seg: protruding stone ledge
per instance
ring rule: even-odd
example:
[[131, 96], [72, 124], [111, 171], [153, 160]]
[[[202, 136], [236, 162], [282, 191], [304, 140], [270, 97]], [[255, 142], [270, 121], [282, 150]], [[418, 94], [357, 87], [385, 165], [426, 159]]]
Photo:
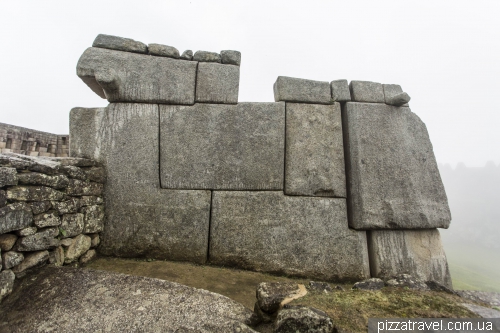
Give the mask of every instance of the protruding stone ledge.
[[352, 99], [352, 101], [356, 102], [375, 103], [385, 103], [385, 99], [383, 87], [381, 83], [374, 82], [368, 81], [351, 81], [349, 85]]
[[325, 104], [332, 104], [332, 101], [330, 89], [330, 84], [327, 82], [288, 77], [284, 76], [279, 76], [274, 84], [274, 97], [276, 102], [281, 101], [302, 103]]
[[115, 36], [102, 34], [99, 34], [94, 41], [92, 45], [93, 47], [110, 49], [128, 52], [147, 54], [148, 50], [146, 44], [136, 41], [132, 39]]

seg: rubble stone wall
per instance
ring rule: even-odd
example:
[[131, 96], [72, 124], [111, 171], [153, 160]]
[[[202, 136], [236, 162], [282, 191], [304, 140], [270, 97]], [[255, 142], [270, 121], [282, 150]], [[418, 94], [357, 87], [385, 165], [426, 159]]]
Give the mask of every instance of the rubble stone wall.
[[14, 153], [32, 156], [59, 157], [69, 157], [69, 134], [59, 135], [35, 130], [8, 124], [0, 123], [0, 153]]
[[78, 263], [86, 263], [96, 255], [96, 251], [104, 225], [103, 185], [105, 181], [104, 169], [91, 160], [78, 158], [52, 158], [35, 157], [12, 153], [0, 154], [0, 302], [12, 289], [14, 279], [24, 276], [27, 272], [47, 263], [60, 266]]

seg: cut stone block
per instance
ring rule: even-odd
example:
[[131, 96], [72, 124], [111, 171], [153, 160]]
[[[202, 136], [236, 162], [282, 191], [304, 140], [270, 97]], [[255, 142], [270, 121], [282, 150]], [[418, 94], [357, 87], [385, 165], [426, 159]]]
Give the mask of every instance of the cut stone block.
[[[383, 84], [384, 95], [385, 103], [388, 104], [393, 105], [390, 103], [388, 103], [392, 97], [399, 94], [403, 92], [403, 91], [400, 85], [394, 84]], [[401, 106], [409, 106], [408, 103], [400, 105]]]
[[181, 54], [180, 59], [187, 60], [193, 60], [193, 51], [191, 50], [186, 50]]
[[324, 196], [335, 197], [346, 197], [345, 168], [343, 145], [341, 113], [340, 104], [329, 105], [286, 103], [286, 141], [285, 194], [290, 195]]
[[58, 201], [60, 200], [64, 200], [66, 196], [64, 193], [46, 186], [16, 186], [10, 188], [6, 191], [7, 195], [7, 199], [21, 201], [41, 201], [54, 200]]
[[17, 171], [15, 168], [5, 167], [0, 167], [0, 187], [2, 187], [10, 185], [17, 185], [18, 183], [18, 178]]
[[150, 43], [152, 44], [148, 44], [148, 50], [150, 55], [168, 57], [176, 59], [180, 58], [179, 51], [174, 47], [160, 44]]
[[432, 280], [452, 289], [452, 284], [445, 253], [441, 241], [438, 229], [429, 229], [427, 230], [374, 230], [368, 232], [368, 240], [371, 272], [372, 276], [382, 278], [389, 278], [398, 274], [409, 274], [424, 281]]
[[55, 212], [51, 211], [50, 212], [39, 214], [34, 216], [34, 222], [37, 227], [42, 228], [48, 227], [51, 226], [58, 226], [62, 223], [59, 217]]
[[199, 104], [191, 106], [160, 105], [160, 136], [161, 144], [160, 171], [162, 188], [182, 189], [283, 190], [285, 108], [284, 103], [240, 103], [236, 105], [221, 105]]
[[350, 81], [350, 89], [352, 100], [357, 102], [378, 103], [385, 103], [385, 99], [383, 87], [381, 83], [374, 82], [368, 81]]
[[19, 173], [18, 178], [20, 184], [31, 185], [42, 185], [52, 187], [56, 189], [63, 189], [67, 187], [69, 180], [65, 175], [53, 175], [53, 176], [42, 174], [44, 173], [31, 172], [33, 173]]
[[231, 104], [236, 104], [238, 101], [240, 70], [239, 66], [231, 65], [227, 65], [215, 63], [203, 62], [199, 62], [197, 71], [196, 94], [196, 102]]
[[177, 104], [194, 104], [196, 70], [197, 62], [182, 61], [165, 57], [157, 57], [97, 48], [88, 48], [79, 59], [77, 66], [77, 75], [95, 92], [102, 98], [106, 98], [110, 102], [164, 103]]
[[351, 227], [359, 230], [372, 229], [415, 229], [448, 228], [451, 218], [447, 199], [425, 124], [408, 108], [391, 106], [383, 104], [372, 104], [347, 102], [343, 110], [344, 132], [345, 137], [348, 194], [350, 190], [350, 215], [349, 222]]
[[73, 214], [67, 214], [63, 215], [60, 227], [61, 231], [61, 238], [64, 238], [76, 236], [83, 232], [84, 224], [84, 214], [78, 213]]
[[33, 222], [33, 215], [31, 209], [29, 205], [23, 202], [19, 202], [8, 205], [0, 209], [0, 235], [8, 232], [22, 229], [30, 226]]
[[105, 108], [85, 108], [77, 107], [70, 110], [70, 155], [73, 157], [80, 157], [92, 159], [97, 159], [100, 155], [100, 151], [102, 144], [99, 138], [98, 132], [105, 130], [100, 127], [103, 121], [105, 114]]
[[330, 83], [331, 90], [332, 100], [336, 102], [344, 102], [351, 101], [351, 96], [348, 81], [346, 80], [335, 80]]
[[132, 39], [102, 34], [99, 34], [94, 41], [92, 45], [93, 47], [110, 49], [115, 50], [138, 53], [147, 54], [148, 50], [146, 44]]
[[215, 52], [203, 51], [196, 51], [193, 57], [194, 62], [195, 61], [204, 62], [208, 62], [221, 63], [221, 55]]
[[281, 101], [304, 103], [327, 104], [331, 104], [332, 101], [330, 88], [330, 84], [327, 82], [288, 77], [283, 76], [279, 76], [274, 84], [274, 97], [276, 102]]
[[93, 206], [83, 207], [80, 212], [85, 214], [84, 223], [84, 228], [83, 233], [94, 233], [101, 232], [104, 227], [104, 207], [101, 205], [97, 205]]
[[221, 60], [223, 64], [230, 64], [238, 66], [240, 66], [241, 62], [241, 54], [239, 51], [229, 50], [224, 50], [222, 51], [221, 52]]
[[[162, 259], [191, 261], [205, 263], [207, 256], [211, 191], [171, 191], [160, 189], [159, 178], [159, 145], [158, 130], [159, 126], [158, 105], [144, 104], [109, 104], [97, 121], [96, 131], [92, 133], [95, 142], [100, 142], [100, 147], [97, 151], [91, 148], [96, 160], [104, 165], [107, 170], [107, 185], [105, 189], [105, 198], [106, 224], [101, 235], [100, 254], [124, 257], [144, 257]], [[86, 149], [81, 149], [81, 154], [87, 154]], [[71, 129], [78, 124], [71, 124]]]
[[345, 199], [310, 197], [299, 197], [285, 196], [282, 192], [266, 191], [214, 191], [213, 196], [212, 217], [211, 222], [209, 259], [211, 263], [253, 270], [328, 280], [346, 280], [365, 279], [369, 277], [368, 254], [365, 233], [348, 229]]

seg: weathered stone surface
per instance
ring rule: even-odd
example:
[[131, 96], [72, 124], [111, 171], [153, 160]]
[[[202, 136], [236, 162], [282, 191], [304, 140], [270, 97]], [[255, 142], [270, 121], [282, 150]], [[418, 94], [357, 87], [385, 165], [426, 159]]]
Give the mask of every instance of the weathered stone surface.
[[346, 149], [347, 182], [350, 192], [351, 215], [349, 221], [351, 227], [357, 229], [411, 229], [448, 228], [451, 218], [447, 199], [425, 124], [408, 108], [399, 108], [382, 104], [353, 103], [348, 101], [345, 107], [343, 117]]
[[423, 281], [408, 274], [399, 274], [385, 282], [386, 285], [392, 287], [400, 287], [404, 288], [405, 287], [409, 289], [418, 290], [429, 290], [427, 284]]
[[99, 34], [94, 41], [92, 45], [93, 47], [109, 49], [130, 52], [146, 54], [148, 51], [146, 44], [129, 38], [125, 38], [121, 37], [102, 34]]
[[34, 172], [29, 173], [22, 173], [18, 174], [18, 179], [20, 184], [29, 185], [42, 185], [52, 187], [56, 189], [63, 189], [67, 187], [69, 181], [67, 177], [63, 175], [55, 175], [51, 176], [40, 173]]
[[[12, 293], [15, 278], [15, 274], [10, 270], [5, 270], [1, 272], [0, 273], [0, 302], [8, 295]], [[0, 329], [2, 325], [3, 324], [0, 324]], [[1, 312], [1, 307], [0, 310]]]
[[19, 170], [24, 170], [29, 168], [33, 163], [29, 160], [22, 159], [13, 154], [0, 154], [0, 166], [5, 167], [10, 167], [15, 168]]
[[52, 206], [55, 212], [59, 215], [67, 214], [72, 213], [77, 213], [81, 206], [82, 206], [79, 198], [73, 197], [69, 197], [68, 200], [62, 201], [52, 201]]
[[6, 206], [7, 204], [7, 199], [6, 192], [4, 190], [0, 190], [0, 208], [2, 208]]
[[150, 55], [167, 57], [177, 59], [180, 57], [179, 52], [175, 47], [159, 44], [154, 43], [150, 43], [149, 45], [148, 43], [148, 50]]
[[105, 116], [105, 108], [83, 108], [77, 107], [70, 110], [70, 155], [73, 157], [83, 157], [93, 159], [100, 157], [102, 145], [98, 133], [105, 130], [100, 126]]
[[91, 206], [83, 207], [80, 212], [85, 214], [84, 222], [84, 226], [83, 233], [97, 233], [102, 231], [104, 227], [104, 206], [100, 205]]
[[59, 246], [51, 252], [49, 254], [49, 263], [57, 266], [61, 266], [64, 265], [65, 255], [65, 254], [64, 250], [62, 246]]
[[16, 235], [20, 237], [29, 236], [29, 235], [33, 235], [37, 232], [37, 228], [35, 227], [29, 227], [19, 230], [16, 231]]
[[[159, 122], [157, 105], [135, 104], [110, 104], [99, 122], [99, 130], [93, 133], [101, 144], [95, 159], [107, 168], [106, 205], [106, 227], [101, 236], [100, 254], [127, 257], [145, 256], [151, 258], [193, 261], [201, 263], [205, 262], [207, 257], [210, 201], [210, 191], [169, 191], [160, 189], [158, 177], [159, 173], [159, 147], [158, 134]], [[119, 151], [111, 147], [120, 147]], [[83, 154], [89, 153], [81, 150]]]
[[382, 289], [385, 285], [383, 280], [378, 278], [372, 278], [357, 282], [353, 285], [352, 289], [369, 290], [378, 290]]
[[91, 167], [93, 168], [84, 169], [85, 174], [88, 179], [92, 182], [103, 183], [105, 182], [106, 176], [104, 168], [100, 167]]
[[[394, 84], [383, 84], [384, 96], [386, 105], [387, 104], [393, 104], [389, 103], [389, 102], [392, 97], [401, 93], [403, 93], [403, 91], [400, 85]], [[407, 102], [409, 102], [409, 99], [406, 103], [405, 101], [406, 104], [400, 105], [397, 106], [408, 106]]]
[[65, 199], [65, 194], [62, 192], [54, 189], [50, 187], [42, 186], [16, 186], [7, 189], [7, 198], [11, 200], [26, 201], [36, 201], [55, 200], [57, 201]]
[[500, 311], [493, 309], [474, 304], [468, 304], [464, 303], [462, 305], [482, 318], [500, 318]]
[[285, 194], [290, 195], [322, 196], [335, 197], [346, 197], [345, 167], [342, 130], [342, 125], [340, 104], [329, 105], [286, 103], [286, 139]]
[[61, 220], [59, 217], [54, 211], [44, 213], [40, 214], [34, 216], [34, 222], [37, 227], [42, 228], [48, 227], [51, 226], [58, 226], [61, 224]]
[[[8, 156], [11, 163], [18, 164], [19, 160], [23, 160], [24, 166], [17, 169], [27, 169], [34, 172], [38, 172], [50, 175], [56, 174], [60, 172], [61, 163], [59, 161], [55, 161], [51, 159], [41, 158], [33, 156], [22, 155], [22, 154], [9, 153], [4, 155]], [[12, 167], [16, 167], [13, 164]]]
[[45, 250], [45, 251], [32, 252], [25, 255], [25, 259], [18, 265], [11, 270], [16, 274], [16, 277], [22, 277], [27, 270], [31, 268], [35, 268], [44, 265], [48, 261], [49, 257], [49, 252]]
[[426, 281], [425, 283], [429, 290], [443, 292], [449, 293], [451, 294], [458, 295], [458, 293], [451, 288], [445, 286], [435, 281], [429, 280], [430, 281]]
[[190, 107], [169, 105], [160, 105], [161, 175], [160, 173], [162, 188], [181, 189], [232, 189], [237, 190], [252, 189], [279, 190], [283, 189], [285, 109], [284, 103], [240, 103], [236, 105], [221, 105], [199, 104]]
[[500, 307], [500, 292], [491, 292], [472, 290], [458, 290], [457, 293], [460, 296], [466, 299], [471, 300], [477, 302], [482, 302], [487, 304], [493, 307], [493, 306]]
[[213, 63], [198, 63], [195, 102], [231, 104], [236, 104], [238, 100], [240, 69], [238, 66]]
[[381, 83], [374, 82], [368, 81], [351, 81], [349, 86], [351, 94], [352, 101], [358, 102], [375, 103], [385, 103], [384, 89]]
[[37, 215], [45, 212], [52, 208], [51, 202], [49, 201], [37, 201], [35, 202], [31, 202], [30, 204], [33, 214]]
[[91, 248], [93, 248], [97, 247], [100, 243], [100, 238], [99, 234], [95, 233], [94, 234], [90, 234], [87, 236], [91, 237]]
[[78, 235], [82, 233], [84, 228], [84, 214], [78, 213], [73, 214], [67, 214], [63, 215], [60, 227], [62, 229], [61, 233], [62, 233], [61, 237], [63, 238], [72, 237]]
[[327, 293], [332, 291], [333, 290], [329, 284], [325, 282], [310, 281], [307, 287], [308, 290], [311, 290], [316, 292]]
[[340, 80], [336, 80], [331, 82], [330, 84], [332, 100], [335, 102], [344, 102], [351, 101], [351, 96], [348, 81], [344, 79]]
[[282, 306], [282, 302], [287, 299], [292, 298], [298, 294], [303, 293], [304, 285], [301, 289], [297, 283], [289, 282], [261, 282], [257, 287], [256, 293], [257, 303], [260, 309], [265, 312], [270, 313], [274, 313]]
[[197, 51], [194, 53], [193, 60], [195, 61], [204, 62], [208, 62], [221, 63], [221, 55], [215, 52], [203, 51]]
[[60, 245], [60, 241], [55, 238], [59, 232], [57, 228], [48, 228], [33, 235], [28, 236], [19, 238], [14, 247], [15, 250], [23, 252], [45, 250], [54, 248]]
[[194, 104], [196, 70], [197, 63], [177, 60], [165, 57], [154, 57], [147, 55], [143, 55], [96, 48], [88, 48], [81, 57], [77, 65], [77, 75], [95, 92], [102, 98], [106, 98], [110, 102], [162, 103], [179, 104]]
[[86, 182], [76, 179], [70, 179], [68, 186], [66, 189], [66, 194], [71, 195], [100, 196], [103, 192], [103, 184], [92, 182]]
[[283, 76], [279, 76], [274, 84], [274, 97], [276, 102], [281, 101], [303, 103], [326, 104], [331, 104], [332, 99], [330, 89], [330, 84], [327, 82], [288, 77]]
[[65, 257], [64, 261], [66, 265], [77, 260], [81, 256], [89, 250], [91, 245], [91, 238], [86, 235], [81, 234], [74, 238], [72, 243], [67, 249], [65, 253]]
[[[46, 160], [50, 161], [55, 162], [61, 165], [61, 167], [67, 166], [86, 167], [91, 167], [96, 165], [96, 162], [90, 159], [83, 158], [67, 157], [48, 157], [44, 156], [42, 157], [38, 157], [35, 159], [40, 160]], [[60, 168], [63, 169], [64, 171], [64, 168]]]
[[79, 262], [84, 265], [88, 263], [97, 257], [97, 253], [95, 250], [91, 249], [92, 250], [88, 250], [85, 254], [80, 257]]
[[224, 50], [220, 52], [221, 58], [222, 65], [223, 64], [229, 64], [233, 65], [240, 66], [241, 62], [241, 52], [232, 50]]
[[181, 54], [180, 59], [187, 60], [193, 60], [193, 51], [191, 50], [186, 50]]
[[11, 250], [18, 238], [16, 235], [12, 234], [1, 234], [0, 237], [0, 250], [3, 251], [7, 251]]
[[260, 271], [274, 272], [327, 280], [341, 280], [364, 279], [369, 277], [368, 259], [365, 233], [348, 229], [345, 199], [313, 197], [300, 197], [286, 196], [281, 192], [269, 192], [215, 191], [213, 194], [210, 239], [210, 262]]
[[291, 306], [279, 312], [275, 324], [275, 333], [293, 333], [297, 332], [318, 333], [331, 333], [334, 329], [334, 325], [332, 321], [325, 312], [317, 309], [301, 306]]
[[386, 104], [397, 106], [402, 106], [408, 103], [411, 99], [409, 95], [405, 92], [403, 92], [401, 93], [388, 98], [386, 96]]
[[2, 187], [10, 185], [17, 185], [18, 183], [18, 178], [17, 171], [15, 168], [9, 167], [0, 167], [0, 187]]
[[19, 202], [8, 205], [0, 209], [0, 234], [6, 233], [12, 231], [19, 230], [30, 226], [33, 222], [33, 215], [31, 209], [29, 205], [23, 202]]
[[103, 200], [101, 197], [95, 196], [82, 196], [80, 199], [80, 203], [81, 207], [89, 206], [94, 205], [99, 205], [103, 204]]
[[80, 167], [70, 166], [62, 166], [61, 169], [62, 172], [69, 177], [72, 178], [85, 181], [86, 179], [87, 181], [87, 177], [85, 173]]
[[428, 230], [373, 230], [368, 233], [368, 238], [370, 261], [370, 268], [373, 276], [381, 278], [390, 278], [399, 274], [408, 274], [423, 281], [433, 280], [444, 285], [449, 288], [452, 288], [452, 284], [445, 253], [441, 243], [440, 235], [437, 229], [430, 229]]
[[[11, 333], [31, 332], [43, 327], [54, 332], [78, 333], [83, 332], [96, 332], [110, 330], [116, 332], [132, 332], [140, 330], [150, 332], [196, 332], [200, 333], [233, 332], [254, 332], [244, 324], [252, 317], [252, 312], [229, 298], [205, 290], [197, 289], [162, 280], [87, 269], [75, 269], [68, 267], [54, 267], [48, 266], [39, 270], [36, 281], [24, 279], [20, 282], [14, 293], [4, 300], [0, 309], [0, 331], [10, 328]], [[40, 295], [58, 295], [49, 301]]]
[[73, 238], [64, 238], [63, 240], [62, 238], [60, 242], [61, 246], [68, 247], [73, 243]]
[[9, 252], [2, 253], [2, 261], [3, 269], [6, 270], [18, 265], [19, 264], [24, 260], [24, 256], [22, 253], [13, 251], [7, 251]]

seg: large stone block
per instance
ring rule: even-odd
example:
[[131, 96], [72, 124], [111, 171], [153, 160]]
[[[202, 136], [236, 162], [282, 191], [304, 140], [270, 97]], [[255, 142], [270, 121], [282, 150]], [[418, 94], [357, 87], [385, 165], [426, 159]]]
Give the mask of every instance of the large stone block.
[[197, 62], [183, 61], [165, 57], [159, 57], [111, 50], [99, 48], [88, 48], [79, 59], [77, 66], [77, 74], [95, 93], [111, 102], [163, 103], [178, 104], [193, 104], [194, 102], [196, 72]]
[[21, 201], [31, 201], [64, 200], [66, 196], [63, 192], [54, 189], [50, 187], [42, 186], [15, 186], [10, 188], [6, 191], [7, 199]]
[[335, 197], [346, 197], [345, 170], [342, 130], [341, 111], [339, 102], [332, 105], [286, 103], [286, 139], [285, 194], [290, 195], [324, 196]]
[[5, 186], [12, 185], [17, 185], [18, 183], [18, 178], [17, 171], [15, 168], [5, 167], [0, 167], [0, 188]]
[[106, 108], [85, 108], [77, 107], [70, 110], [70, 155], [73, 157], [80, 157], [92, 159], [97, 159], [100, 155], [100, 150], [102, 145], [99, 133], [105, 130], [102, 126]]
[[161, 148], [160, 167], [161, 184], [163, 188], [184, 189], [283, 190], [285, 103], [240, 103], [236, 105], [222, 105], [200, 104], [188, 106], [160, 105], [160, 132]]
[[350, 190], [350, 226], [356, 229], [415, 229], [448, 228], [451, 218], [446, 195], [425, 124], [408, 108], [378, 104], [356, 103], [348, 102], [344, 108], [343, 114], [346, 155], [348, 194]]
[[23, 202], [19, 202], [8, 205], [0, 209], [0, 235], [8, 232], [22, 229], [31, 226], [33, 222], [33, 216], [31, 208], [28, 204]]
[[304, 103], [327, 104], [331, 104], [332, 99], [331, 95], [330, 84], [327, 82], [280, 76], [279, 76], [273, 86], [275, 102], [282, 101]]
[[279, 273], [326, 280], [357, 280], [369, 277], [368, 253], [365, 233], [348, 229], [345, 199], [285, 196], [282, 192], [266, 191], [245, 192], [241, 191], [213, 191], [209, 259], [211, 263], [260, 271]]
[[239, 83], [240, 75], [240, 66], [228, 65], [211, 62], [200, 62], [198, 65], [196, 81], [196, 102], [232, 104], [236, 104], [238, 101]]
[[92, 46], [94, 47], [103, 48], [122, 51], [129, 52], [140, 53], [144, 54], [148, 53], [148, 47], [143, 43], [129, 38], [125, 38], [111, 35], [99, 34], [94, 41]]
[[452, 284], [445, 253], [441, 241], [438, 229], [429, 229], [427, 230], [374, 230], [368, 232], [368, 238], [370, 262], [371, 273], [373, 277], [388, 278], [401, 273], [409, 274], [424, 281], [431, 280], [436, 281], [446, 286], [451, 288]]
[[342, 80], [336, 80], [331, 82], [330, 84], [331, 90], [332, 100], [336, 102], [344, 102], [351, 101], [351, 96], [348, 81], [344, 79], [340, 79]]
[[[101, 238], [100, 253], [125, 257], [148, 257], [162, 259], [195, 261], [201, 263], [205, 262], [207, 257], [210, 202], [210, 191], [170, 191], [160, 189], [159, 176], [159, 145], [158, 130], [159, 126], [158, 105], [136, 104], [110, 104], [99, 117], [99, 130], [94, 131], [95, 141], [100, 143], [100, 148], [92, 153], [95, 157], [107, 170], [107, 181], [105, 189], [105, 199], [106, 222]], [[82, 149], [83, 154], [89, 153]]]
[[368, 81], [351, 81], [349, 86], [351, 93], [352, 101], [360, 102], [375, 103], [385, 103], [385, 99], [383, 87], [381, 83], [374, 82]]

